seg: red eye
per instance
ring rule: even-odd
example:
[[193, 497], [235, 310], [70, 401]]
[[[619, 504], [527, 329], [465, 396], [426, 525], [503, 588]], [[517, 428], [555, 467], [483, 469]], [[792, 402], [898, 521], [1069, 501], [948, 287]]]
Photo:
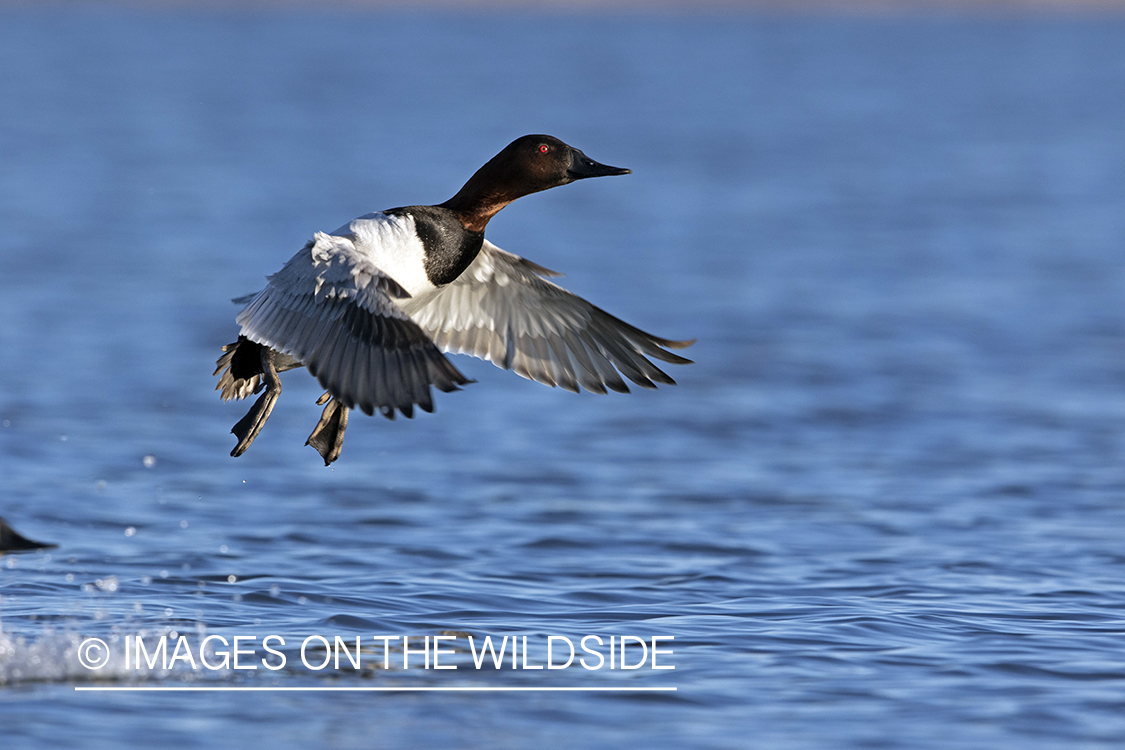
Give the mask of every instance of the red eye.
[[549, 152], [549, 146], [545, 144], [541, 144], [539, 147], [539, 152], [545, 154]]

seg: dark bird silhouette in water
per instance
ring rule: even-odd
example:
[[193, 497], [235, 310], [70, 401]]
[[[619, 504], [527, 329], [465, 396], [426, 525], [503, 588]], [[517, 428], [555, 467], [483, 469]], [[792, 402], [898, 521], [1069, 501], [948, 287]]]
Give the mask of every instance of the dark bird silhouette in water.
[[7, 552], [11, 552], [26, 551], [57, 547], [55, 544], [37, 542], [26, 538], [18, 533], [2, 518], [0, 518], [0, 553]]

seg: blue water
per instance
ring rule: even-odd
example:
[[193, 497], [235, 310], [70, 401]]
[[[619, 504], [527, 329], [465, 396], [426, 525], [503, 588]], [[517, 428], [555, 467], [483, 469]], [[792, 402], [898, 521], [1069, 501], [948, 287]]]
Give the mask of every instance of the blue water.
[[[26, 536], [59, 544], [55, 550], [0, 558], [0, 710], [4, 747], [416, 747], [1113, 748], [1125, 743], [1125, 138], [1125, 19], [1069, 17], [885, 18], [702, 14], [411, 13], [356, 10], [83, 10], [64, 6], [0, 10], [0, 513]], [[236, 335], [230, 298], [256, 289], [310, 236], [373, 209], [446, 200], [475, 169], [514, 136], [547, 131], [634, 175], [581, 183], [526, 198], [502, 212], [488, 229], [492, 242], [566, 274], [563, 284], [640, 327], [671, 338], [699, 338], [673, 389], [600, 397], [555, 391], [462, 356], [455, 364], [478, 381], [413, 421], [353, 418], [341, 460], [328, 469], [304, 442], [319, 414], [316, 383], [302, 370], [282, 376], [286, 389], [265, 431], [245, 456], [232, 460], [230, 428], [249, 405], [220, 403], [211, 373], [218, 348]], [[528, 636], [531, 664], [542, 664], [547, 636], [671, 636], [670, 670], [474, 670], [466, 636]], [[124, 640], [256, 637], [283, 635], [288, 666], [280, 670], [126, 669]], [[676, 692], [88, 692], [75, 687], [676, 687]], [[373, 635], [409, 636], [411, 649], [440, 634], [456, 635], [455, 672], [382, 662]], [[364, 639], [363, 669], [304, 668], [299, 645], [309, 635]], [[98, 672], [80, 666], [77, 646], [89, 636], [106, 640], [114, 660]]]

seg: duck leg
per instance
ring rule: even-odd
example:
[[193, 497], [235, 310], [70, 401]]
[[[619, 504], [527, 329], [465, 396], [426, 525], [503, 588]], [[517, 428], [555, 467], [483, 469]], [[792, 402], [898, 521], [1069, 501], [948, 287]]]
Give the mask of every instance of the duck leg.
[[276, 352], [268, 347], [262, 346], [261, 351], [262, 379], [265, 385], [265, 390], [248, 413], [230, 431], [240, 440], [231, 453], [232, 458], [243, 454], [257, 437], [270, 415], [282, 390], [275, 363]]
[[347, 425], [350, 410], [326, 392], [318, 399], [317, 404], [321, 405], [327, 403], [320, 419], [306, 443], [318, 451], [328, 466], [338, 458], [342, 450], [343, 439]]

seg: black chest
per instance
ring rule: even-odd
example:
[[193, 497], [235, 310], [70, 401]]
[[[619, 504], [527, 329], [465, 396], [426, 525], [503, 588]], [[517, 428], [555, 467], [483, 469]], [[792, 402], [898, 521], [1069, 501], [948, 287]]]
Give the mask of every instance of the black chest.
[[450, 210], [434, 206], [410, 206], [388, 210], [384, 213], [395, 215], [410, 215], [414, 219], [416, 232], [422, 243], [424, 251], [424, 268], [428, 279], [436, 286], [448, 284], [460, 276], [476, 257], [483, 245], [484, 233], [467, 230]]

